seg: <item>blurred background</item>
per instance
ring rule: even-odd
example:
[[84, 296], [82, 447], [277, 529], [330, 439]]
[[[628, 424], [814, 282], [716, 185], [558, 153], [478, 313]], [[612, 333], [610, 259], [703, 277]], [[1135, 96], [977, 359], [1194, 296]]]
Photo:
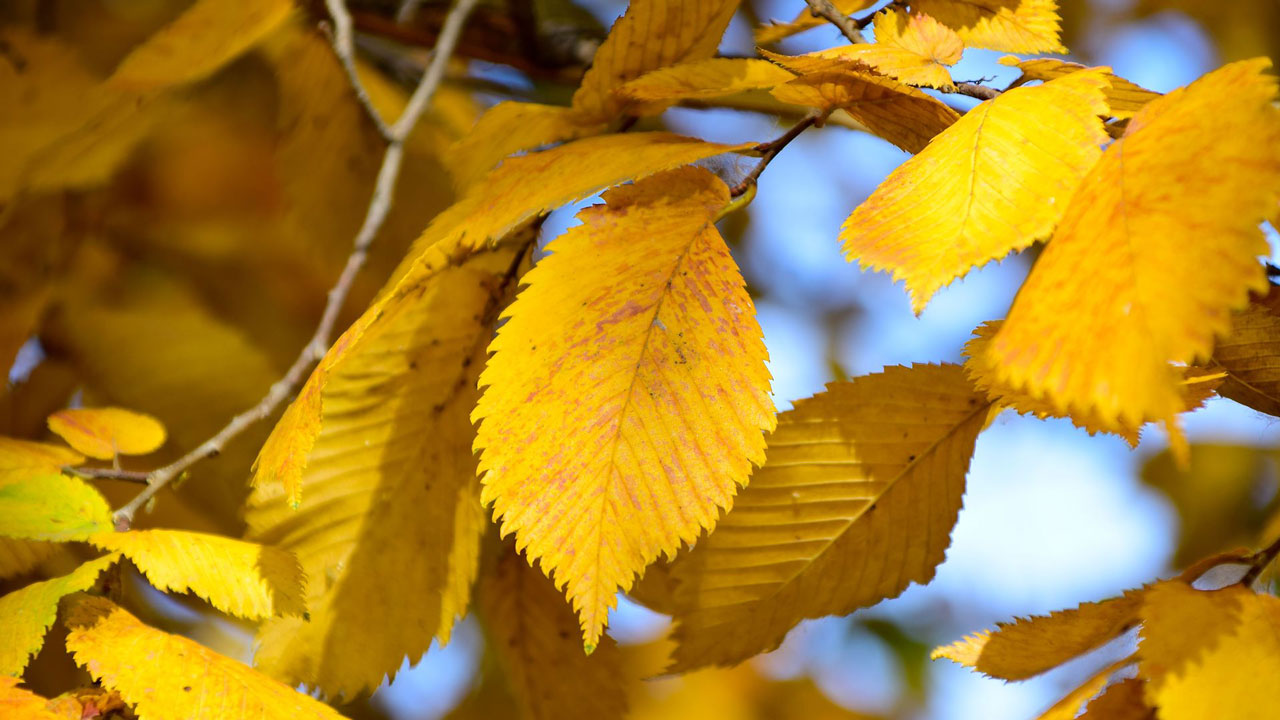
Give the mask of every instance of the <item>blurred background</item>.
[[[127, 126], [149, 129], [127, 144], [81, 148], [44, 162], [78, 162], [84, 176], [18, 200], [6, 196], [20, 160], [0, 161], [0, 364], [11, 366], [0, 406], [0, 434], [40, 438], [45, 415], [68, 403], [115, 404], [152, 412], [169, 425], [171, 456], [195, 445], [263, 393], [310, 335], [365, 204], [381, 150], [337, 78], [327, 45], [284, 35], [181, 94], [132, 109]], [[1068, 424], [1003, 414], [979, 440], [951, 549], [934, 582], [850, 617], [806, 622], [780, 648], [739, 668], [645, 681], [633, 702], [636, 718], [1031, 718], [1085, 678], [1101, 661], [1076, 663], [1022, 684], [993, 681], [928, 655], [930, 649], [1018, 614], [1046, 613], [1143, 584], [1216, 551], [1257, 543], [1275, 509], [1279, 429], [1271, 418], [1216, 398], [1185, 419], [1194, 457], [1188, 472], [1172, 466], [1161, 431], [1148, 429], [1136, 451], [1114, 437], [1092, 437]], [[764, 173], [753, 205], [721, 223], [756, 299], [780, 410], [833, 380], [912, 362], [957, 362], [974, 326], [1004, 315], [1035, 251], [978, 269], [945, 290], [916, 318], [901, 287], [844, 261], [836, 238], [841, 222], [907, 155], [875, 137], [831, 126], [801, 135]], [[565, 104], [582, 69], [573, 63], [625, 8], [624, 1], [486, 3], [428, 118], [413, 136], [395, 210], [344, 315], [349, 322], [372, 296], [412, 239], [452, 197], [443, 157], [487, 105], [510, 98]], [[1061, 0], [1065, 42], [1076, 62], [1105, 66], [1152, 91], [1169, 91], [1232, 59], [1280, 54], [1280, 5], [1273, 0]], [[59, 70], [57, 82], [90, 86], [132, 47], [171, 19], [185, 3], [165, 0], [17, 1], [0, 8], [1, 56], [39, 57], [49, 35], [78, 47], [80, 64]], [[479, 628], [468, 618], [449, 645], [404, 668], [370, 699], [342, 708], [356, 718], [492, 717], [493, 675]], [[389, 17], [396, 2], [354, 2], [377, 102], [392, 108], [422, 66], [444, 6], [425, 2], [415, 22], [399, 29]], [[200, 468], [148, 521], [238, 534], [247, 467], [270, 425], [241, 438], [223, 459]], [[197, 603], [161, 596], [139, 582], [131, 587], [152, 609], [151, 621], [248, 659], [253, 629], [205, 613]], [[724, 109], [674, 108], [651, 124], [716, 141], [764, 141], [788, 126], [772, 116]], [[659, 666], [668, 619], [622, 597], [608, 631], [627, 648], [640, 676]], [[752, 28], [770, 19], [791, 20], [804, 6], [800, 0], [746, 0], [720, 48], [725, 55], [753, 54]], [[952, 75], [1003, 87], [1018, 75], [992, 52], [969, 50]], [[515, 6], [535, 8], [540, 33], [567, 39], [553, 51], [512, 50]], [[822, 25], [778, 44], [792, 54], [844, 43], [836, 30]], [[49, 546], [23, 572], [50, 572], [75, 561]], [[563, 231], [587, 201], [554, 213], [544, 226], [544, 242]], [[0, 119], [7, 94], [34, 91], [0, 62]], [[67, 672], [66, 659], [48, 651], [39, 658], [32, 676]], [[39, 145], [0, 121], [0, 147]], [[34, 107], [55, 117], [66, 94], [42, 99]], [[114, 506], [133, 489], [103, 485]], [[730, 177], [750, 167], [744, 162], [715, 168]], [[975, 101], [946, 96], [959, 109]]]

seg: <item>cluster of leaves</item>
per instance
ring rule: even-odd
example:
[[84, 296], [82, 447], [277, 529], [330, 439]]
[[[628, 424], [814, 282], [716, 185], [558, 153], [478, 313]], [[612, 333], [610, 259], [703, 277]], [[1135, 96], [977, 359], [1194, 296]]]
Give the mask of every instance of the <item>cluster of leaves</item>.
[[[290, 688], [305, 685], [333, 702], [368, 694], [474, 610], [489, 636], [508, 704], [473, 712], [617, 718], [627, 712], [628, 677], [733, 665], [775, 648], [802, 619], [851, 613], [929, 581], [945, 556], [977, 437], [1003, 408], [1136, 440], [1144, 424], [1164, 423], [1177, 462], [1194, 462], [1177, 419], [1216, 394], [1280, 416], [1280, 316], [1260, 256], [1268, 253], [1260, 225], [1280, 212], [1280, 110], [1267, 59], [1233, 62], [1166, 96], [1146, 90], [1110, 72], [1049, 58], [1007, 59], [1023, 76], [1003, 91], [954, 80], [949, 69], [969, 47], [1024, 54], [1064, 52], [1055, 0], [908, 0], [871, 13], [873, 1], [814, 2], [793, 21], [758, 28], [762, 46], [820, 23], [819, 10], [832, 12], [853, 44], [802, 55], [715, 56], [737, 0], [635, 0], [609, 32], [567, 106], [505, 101], [484, 112], [465, 133], [421, 128], [405, 152], [450, 173], [455, 201], [442, 209], [414, 207], [396, 221], [423, 230], [378, 290], [320, 361], [259, 449], [245, 505], [246, 539], [185, 529], [135, 529], [89, 479], [130, 477], [120, 456], [151, 453], [166, 441], [158, 422], [114, 407], [53, 412], [47, 425], [75, 450], [10, 438], [0, 442], [0, 565], [6, 577], [29, 571], [59, 543], [85, 543], [105, 553], [58, 577], [25, 585], [0, 598], [0, 675], [20, 676], [61, 611], [68, 651], [111, 696], [80, 689], [49, 701], [4, 680], [0, 708], [39, 718], [127, 705], [141, 717], [337, 717], [333, 708]], [[365, 109], [405, 107], [405, 94], [373, 67], [355, 67], [358, 94], [312, 19], [285, 1], [228, 4], [199, 0], [126, 54], [103, 79], [78, 66], [66, 43], [6, 26], [0, 92], [13, 88], [0, 146], [21, 148], [0, 174], [7, 225], [30, 240], [72, 194], [116, 182], [141, 148], [181, 133], [167, 122], [244, 62], [271, 65], [286, 139], [274, 154], [292, 158], [327, 146], [337, 168], [285, 165], [290, 209], [270, 227], [287, 239], [328, 211], [312, 191], [379, 140]], [[851, 213], [838, 235], [848, 259], [903, 280], [918, 313], [939, 289], [990, 261], [1046, 243], [1006, 318], [976, 328], [964, 365], [911, 365], [843, 381], [776, 414], [756, 308], [716, 222], [750, 203], [758, 176], [795, 136], [829, 123], [857, 128], [913, 154]], [[1280, 679], [1277, 600], [1251, 587], [1280, 546], [1259, 552], [1210, 558], [1249, 566], [1240, 581], [1210, 592], [1192, 587], [1195, 574], [1064, 613], [1018, 622], [938, 650], [936, 654], [1010, 681], [1035, 676], [1140, 625], [1140, 652], [1101, 671], [1045, 715], [1072, 718], [1088, 700], [1090, 717], [1165, 717], [1248, 717]], [[136, 301], [94, 310], [111, 273], [97, 266], [73, 283], [35, 282], [0, 327], [4, 365], [31, 334], [67, 348], [90, 380], [88, 399], [120, 399], [171, 420], [121, 387], [149, 383], [146, 361], [121, 372], [105, 350], [166, 344], [165, 363], [204, 352], [164, 326], [218, 323], [163, 281], [142, 277], [149, 318], [139, 318]], [[194, 594], [222, 612], [260, 624], [253, 668], [135, 618], [106, 571], [127, 559], [158, 590]], [[732, 146], [631, 126], [691, 100], [800, 119], [778, 140]], [[658, 658], [632, 664], [604, 630], [619, 591], [675, 619]], [[534, 262], [540, 220], [552, 210], [603, 191], [603, 197]], [[433, 125], [468, 127], [466, 92], [436, 99]], [[277, 364], [249, 351], [247, 406]], [[984, 100], [963, 114], [938, 96], [963, 93]], [[187, 211], [178, 170], [169, 169], [172, 209]], [[760, 158], [750, 171], [712, 158], [729, 154]], [[225, 357], [239, 356], [245, 339], [226, 332]], [[1244, 541], [1274, 540], [1275, 521]], [[1107, 684], [1130, 665], [1137, 676]]]

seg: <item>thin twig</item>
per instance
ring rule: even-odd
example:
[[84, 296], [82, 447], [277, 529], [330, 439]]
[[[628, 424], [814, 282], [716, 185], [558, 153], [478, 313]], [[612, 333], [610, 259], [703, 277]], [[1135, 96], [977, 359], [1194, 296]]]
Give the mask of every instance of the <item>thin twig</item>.
[[742, 180], [730, 189], [731, 196], [736, 197], [741, 195], [756, 184], [760, 176], [774, 158], [792, 141], [808, 128], [820, 122], [825, 116], [818, 114], [809, 114], [793, 126], [785, 133], [775, 140], [755, 146], [753, 151], [761, 154], [761, 160]]
[[[308, 375], [312, 365], [321, 359], [329, 346], [338, 315], [367, 257], [368, 249], [389, 213], [403, 155], [403, 145], [427, 107], [444, 74], [444, 69], [461, 35], [462, 28], [478, 0], [457, 0], [447, 16], [430, 64], [401, 115], [383, 134], [388, 143], [364, 220], [353, 242], [353, 248], [339, 277], [329, 292], [323, 314], [314, 334], [287, 372], [255, 406], [237, 415], [215, 435], [173, 463], [147, 475], [147, 487], [114, 514], [116, 529], [128, 530], [138, 510], [161, 489], [179, 477], [197, 462], [220, 454], [225, 444], [254, 424], [271, 415], [297, 388]], [[350, 65], [349, 78], [359, 97], [368, 98], [354, 70], [354, 60], [350, 54], [350, 17], [342, 0], [327, 0], [331, 13], [336, 10], [334, 48], [345, 66]], [[378, 115], [366, 105], [375, 119]]]
[[66, 466], [61, 469], [68, 474], [87, 479], [111, 479], [142, 483], [146, 483], [150, 477], [150, 473], [142, 471], [132, 471], [113, 468], [82, 468]]
[[852, 44], [863, 44], [867, 42], [859, 27], [858, 21], [842, 13], [834, 6], [830, 0], [806, 0], [812, 15], [826, 20], [837, 27]]
[[353, 34], [353, 22], [344, 0], [326, 0], [326, 7], [333, 24], [331, 43], [351, 86], [370, 119], [384, 139], [390, 141], [390, 129], [374, 106], [370, 97], [359, 78], [355, 57]]
[[1280, 538], [1272, 544], [1256, 553], [1249, 559], [1250, 566], [1239, 583], [1249, 588], [1273, 560], [1280, 554]]
[[1002, 94], [1001, 90], [970, 82], [961, 82], [955, 84], [955, 89], [949, 92], [964, 95], [982, 100], [988, 100], [996, 98]]

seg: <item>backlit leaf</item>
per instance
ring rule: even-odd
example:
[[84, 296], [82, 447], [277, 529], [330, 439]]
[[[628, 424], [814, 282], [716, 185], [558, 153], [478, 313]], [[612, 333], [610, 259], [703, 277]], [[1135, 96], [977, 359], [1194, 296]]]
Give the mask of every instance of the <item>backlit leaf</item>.
[[329, 707], [230, 658], [218, 654], [189, 639], [151, 628], [105, 598], [78, 595], [69, 602], [67, 649], [106, 688], [116, 690], [125, 700], [134, 705], [140, 720], [223, 720], [229, 717], [248, 717], [269, 720], [339, 719], [343, 717]]
[[198, 80], [208, 76], [238, 56], [261, 39], [287, 18], [294, 4], [290, 0], [198, 0], [175, 20], [132, 51], [118, 66], [107, 82], [114, 87], [134, 91], [151, 90]]
[[752, 58], [715, 58], [673, 66], [653, 71], [627, 83], [616, 91], [629, 98], [640, 101], [698, 99], [724, 96], [746, 90], [768, 88], [794, 79], [795, 75], [769, 61]]
[[55, 713], [48, 708], [49, 701], [45, 698], [18, 686], [22, 678], [0, 675], [0, 715], [15, 720], [64, 720], [64, 716]]
[[1080, 716], [1080, 720], [1153, 720], [1155, 710], [1146, 704], [1144, 697], [1144, 682], [1135, 678], [1130, 678], [1114, 684], [1098, 697], [1089, 702], [1085, 713]]
[[935, 292], [967, 272], [1047, 237], [1061, 218], [1076, 187], [1100, 155], [1108, 137], [1098, 116], [1107, 110], [1100, 91], [1107, 85], [1100, 72], [1077, 74], [1036, 87], [1014, 89], [976, 107], [931, 141], [926, 149], [897, 168], [845, 222], [841, 235], [846, 256], [868, 268], [892, 272], [894, 280], [903, 280], [912, 298], [912, 308], [918, 315]]
[[573, 106], [583, 117], [594, 121], [609, 120], [624, 108], [623, 99], [613, 94], [614, 89], [652, 70], [680, 63], [706, 59], [714, 55], [724, 31], [738, 6], [738, 0], [634, 0], [611, 29], [608, 36], [596, 52], [592, 62], [573, 98]]
[[477, 608], [484, 624], [488, 646], [497, 659], [525, 718], [540, 720], [605, 720], [624, 717], [627, 708], [626, 681], [621, 654], [614, 640], [606, 635], [592, 654], [583, 654], [577, 618], [553, 583], [516, 551], [513, 542], [504, 541], [493, 563], [482, 575], [477, 588]]
[[71, 449], [62, 446], [35, 442], [0, 436], [0, 471], [26, 468], [37, 470], [55, 471], [61, 467], [77, 465], [85, 461], [83, 456]]
[[959, 115], [946, 105], [916, 89], [872, 72], [864, 65], [843, 60], [812, 58], [826, 64], [829, 69], [818, 69], [809, 63], [789, 65], [789, 69], [803, 68], [812, 71], [773, 89], [772, 95], [784, 103], [814, 107], [824, 112], [841, 108], [878, 136], [911, 153], [921, 152], [933, 137], [945, 130], [959, 119]]
[[448, 165], [456, 186], [464, 189], [472, 186], [503, 159], [517, 152], [538, 150], [545, 146], [599, 133], [605, 128], [604, 124], [587, 122], [572, 108], [524, 102], [506, 101], [496, 105], [484, 113], [470, 132], [449, 150]]
[[476, 410], [485, 502], [493, 504], [504, 534], [515, 532], [518, 545], [566, 590], [580, 616], [587, 648], [596, 645], [617, 590], [627, 590], [644, 567], [711, 526], [763, 455], [763, 430], [771, 430], [774, 420], [761, 333], [739, 271], [712, 222], [730, 199], [725, 184], [705, 170], [687, 167], [605, 193], [605, 203], [580, 212], [582, 223], [551, 244], [552, 254], [528, 273], [528, 286], [504, 314], [509, 317], [490, 349], [495, 353], [480, 380], [487, 388]]
[[935, 649], [932, 654], [933, 659], [944, 658], [991, 676], [1008, 680], [1020, 680], [1033, 677], [1107, 642], [1137, 623], [1145, 591], [1138, 590], [1104, 601], [1084, 604], [1072, 609], [1055, 612], [1049, 615], [1020, 618], [1011, 623], [998, 623], [996, 630], [977, 633], [955, 643]]
[[[288, 489], [274, 482], [257, 484], [246, 513], [253, 537], [296, 552], [306, 574], [309, 620], [289, 616], [269, 621], [260, 632], [256, 663], [266, 673], [292, 684], [307, 683], [334, 698], [371, 690], [400, 668], [406, 656], [415, 663], [436, 637], [447, 642], [455, 618], [465, 613], [477, 568], [480, 534], [487, 521], [481, 508], [469, 416], [477, 397], [476, 383], [501, 303], [513, 292], [520, 244], [512, 242], [453, 263], [442, 261], [433, 272], [389, 295], [376, 316], [365, 314], [366, 331], [347, 345], [340, 340], [324, 361], [331, 367], [326, 381], [318, 386], [314, 446], [298, 476], [302, 503], [294, 510]], [[298, 431], [280, 423], [271, 437]]]
[[767, 460], [713, 531], [675, 561], [677, 645], [672, 671], [685, 671], [707, 665], [729, 665], [779, 646], [787, 632], [803, 619], [850, 612], [900, 594], [911, 582], [927, 583], [944, 556], [959, 509], [974, 441], [985, 422], [989, 403], [973, 388], [959, 365], [888, 367], [883, 372], [836, 384], [780, 415], [777, 429], [768, 439]]
[[[1143, 88], [1105, 69], [1101, 69], [1110, 85], [1102, 89], [1110, 110], [1109, 115], [1116, 118], [1130, 118], [1152, 100], [1159, 98], [1160, 94]], [[1048, 81], [1077, 73], [1098, 70], [1082, 65], [1050, 58], [1037, 58], [1022, 60], [1014, 56], [1005, 56], [998, 61], [1003, 65], [1017, 67], [1022, 71], [1021, 79]]]
[[1232, 315], [1230, 333], [1218, 340], [1213, 351], [1213, 367], [1222, 369], [1228, 374], [1219, 391], [1221, 395], [1254, 409], [1276, 417], [1280, 415], [1280, 345], [1280, 289], [1272, 285], [1265, 297], [1252, 299], [1248, 307]]
[[101, 549], [122, 553], [140, 569], [154, 587], [167, 592], [191, 592], [210, 602], [215, 608], [239, 617], [258, 620], [281, 614], [302, 614], [305, 610], [302, 594], [302, 574], [297, 561], [291, 553], [272, 547], [214, 535], [176, 530], [155, 529], [95, 534], [88, 541]]
[[1243, 613], [1246, 601], [1253, 593], [1239, 586], [1230, 586], [1216, 591], [1200, 591], [1179, 580], [1158, 583], [1146, 591], [1141, 604], [1142, 620], [1139, 673], [1148, 680], [1147, 699], [1157, 705], [1154, 694], [1167, 680], [1194, 669], [1207, 653], [1219, 648], [1224, 640], [1242, 629]]
[[[756, 28], [754, 35], [755, 42], [759, 45], [768, 45], [790, 36], [810, 29], [829, 24], [826, 19], [813, 15], [807, 7], [799, 12], [791, 22], [782, 22], [774, 21]], [[850, 15], [869, 8], [877, 3], [877, 0], [833, 0], [832, 5], [840, 12], [846, 15]]]
[[106, 501], [95, 488], [82, 480], [53, 472], [25, 470], [0, 470], [0, 534], [15, 538], [56, 541], [83, 540], [92, 534], [113, 529], [111, 513]]
[[872, 44], [856, 44], [819, 52], [822, 57], [844, 57], [862, 61], [884, 74], [911, 85], [948, 89], [954, 84], [947, 68], [960, 60], [964, 49], [963, 43], [955, 31], [927, 15], [890, 10], [876, 15], [873, 24], [876, 42]]
[[64, 596], [89, 589], [96, 583], [100, 573], [119, 560], [119, 554], [112, 554], [84, 563], [68, 575], [30, 584], [0, 598], [0, 675], [20, 675], [32, 657], [44, 643], [44, 637], [56, 618], [59, 602]]
[[1228, 311], [1245, 306], [1249, 291], [1266, 287], [1266, 277], [1256, 257], [1269, 251], [1257, 223], [1273, 210], [1280, 194], [1280, 112], [1271, 106], [1276, 81], [1262, 72], [1269, 63], [1261, 60], [1232, 64], [1147, 105], [1130, 123], [1125, 136], [1111, 145], [1078, 189], [1053, 238], [1020, 291], [1007, 318], [988, 348], [999, 382], [1047, 399], [1062, 413], [1088, 412], [1118, 429], [1158, 417], [1168, 423], [1177, 443], [1175, 417], [1184, 407], [1178, 371], [1169, 363], [1190, 363], [1209, 356], [1215, 337], [1229, 330]]
[[120, 455], [140, 455], [150, 453], [160, 448], [166, 440], [166, 432], [164, 426], [154, 418], [144, 414], [118, 408], [72, 408], [59, 411], [48, 417], [49, 429], [60, 436], [78, 451], [92, 458], [108, 460]]
[[912, 0], [911, 9], [933, 16], [942, 23], [955, 29], [968, 47], [981, 48], [1019, 53], [1066, 52], [1060, 41], [1060, 19], [1057, 8], [1057, 0]]
[[1115, 668], [1107, 667], [1091, 676], [1084, 682], [1075, 688], [1038, 717], [1037, 720], [1073, 720], [1084, 705], [1104, 688]]

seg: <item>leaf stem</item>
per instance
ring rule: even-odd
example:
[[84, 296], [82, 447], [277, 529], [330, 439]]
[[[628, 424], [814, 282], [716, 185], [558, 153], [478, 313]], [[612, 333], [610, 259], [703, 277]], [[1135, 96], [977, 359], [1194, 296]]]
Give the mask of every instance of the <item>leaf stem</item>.
[[1249, 587], [1254, 583], [1267, 566], [1271, 564], [1280, 553], [1280, 537], [1270, 545], [1251, 556], [1248, 560], [1250, 566], [1240, 581], [1241, 586]]
[[403, 145], [429, 104], [444, 75], [448, 60], [456, 47], [466, 20], [479, 0], [457, 0], [448, 13], [430, 63], [403, 112], [393, 125], [387, 126], [373, 107], [355, 69], [351, 32], [351, 18], [343, 0], [326, 0], [335, 28], [332, 44], [360, 101], [388, 143], [363, 222], [353, 242], [353, 248], [340, 275], [330, 290], [321, 319], [312, 337], [283, 377], [274, 384], [257, 404], [234, 417], [212, 437], [174, 462], [145, 475], [147, 487], [114, 513], [113, 519], [117, 530], [128, 530], [137, 512], [161, 489], [179, 477], [194, 464], [219, 454], [228, 442], [256, 423], [270, 416], [297, 388], [328, 349], [338, 316], [359, 272], [365, 264], [369, 248], [389, 213], [403, 158]]
[[755, 146], [752, 150], [761, 154], [761, 161], [738, 183], [730, 189], [730, 196], [735, 197], [740, 196], [757, 183], [760, 176], [775, 157], [792, 141], [807, 129], [825, 119], [825, 114], [809, 114], [793, 126], [777, 139]]

